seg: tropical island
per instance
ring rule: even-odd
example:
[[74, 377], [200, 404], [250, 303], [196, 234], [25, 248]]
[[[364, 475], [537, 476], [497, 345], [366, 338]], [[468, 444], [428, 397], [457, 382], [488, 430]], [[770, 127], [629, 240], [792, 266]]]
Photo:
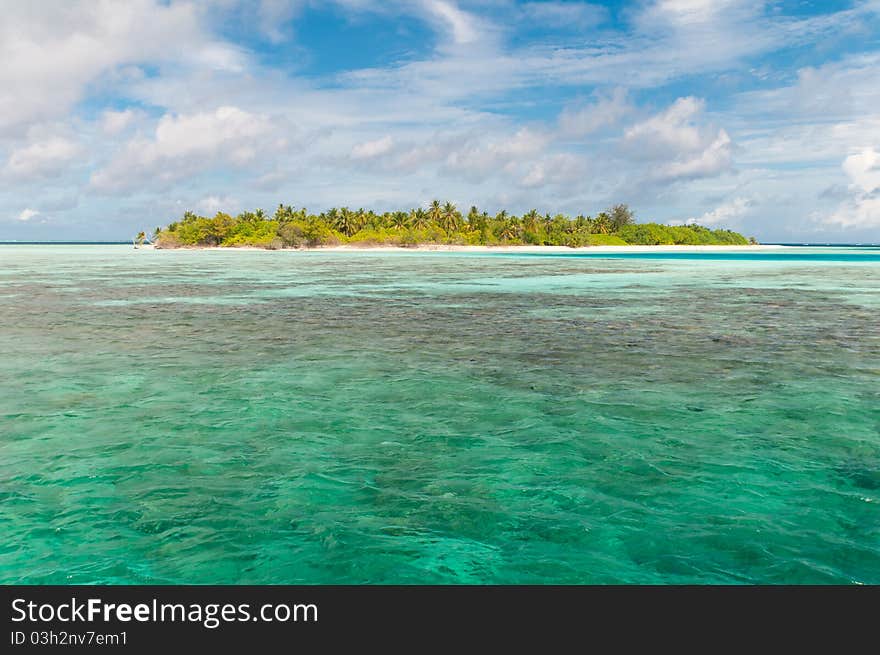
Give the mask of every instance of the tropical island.
[[[156, 248], [204, 247], [252, 247], [272, 249], [341, 246], [387, 246], [414, 247], [426, 245], [475, 246], [565, 246], [575, 248], [592, 246], [666, 245], [715, 246], [757, 244], [756, 240], [727, 229], [712, 229], [698, 225], [668, 225], [650, 222], [638, 223], [632, 210], [626, 204], [618, 204], [592, 217], [588, 215], [541, 214], [534, 209], [518, 217], [503, 210], [493, 216], [472, 206], [465, 216], [450, 202], [442, 203], [436, 199], [428, 207], [381, 213], [363, 209], [333, 208], [319, 214], [281, 204], [271, 217], [261, 209], [243, 212], [235, 216], [220, 211], [214, 217], [204, 217], [187, 210], [180, 220], [155, 230], [152, 241]], [[137, 240], [144, 241], [142, 232]]]

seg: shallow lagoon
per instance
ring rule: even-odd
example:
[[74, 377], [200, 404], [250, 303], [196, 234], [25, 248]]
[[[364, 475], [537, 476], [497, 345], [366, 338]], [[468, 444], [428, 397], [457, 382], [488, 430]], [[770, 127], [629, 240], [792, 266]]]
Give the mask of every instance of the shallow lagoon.
[[1, 583], [880, 583], [880, 249], [788, 249], [785, 253], [560, 255], [447, 253], [140, 251], [124, 246], [0, 246], [0, 568]]

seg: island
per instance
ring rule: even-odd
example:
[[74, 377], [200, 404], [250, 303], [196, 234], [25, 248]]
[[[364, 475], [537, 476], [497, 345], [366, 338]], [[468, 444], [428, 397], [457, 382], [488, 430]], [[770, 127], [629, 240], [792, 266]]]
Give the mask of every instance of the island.
[[271, 217], [264, 210], [245, 211], [235, 216], [222, 212], [207, 218], [187, 210], [182, 218], [154, 231], [151, 241], [156, 248], [209, 247], [252, 247], [270, 249], [330, 247], [347, 245], [367, 247], [382, 246], [415, 247], [429, 245], [465, 246], [565, 246], [569, 247], [645, 245], [730, 246], [755, 245], [758, 241], [727, 229], [714, 229], [694, 224], [674, 225], [636, 222], [634, 212], [625, 204], [618, 204], [593, 216], [586, 215], [542, 214], [534, 209], [518, 217], [503, 210], [493, 216], [472, 206], [465, 216], [453, 203], [434, 200], [429, 207], [379, 213], [366, 209], [333, 208], [316, 215], [281, 203]]

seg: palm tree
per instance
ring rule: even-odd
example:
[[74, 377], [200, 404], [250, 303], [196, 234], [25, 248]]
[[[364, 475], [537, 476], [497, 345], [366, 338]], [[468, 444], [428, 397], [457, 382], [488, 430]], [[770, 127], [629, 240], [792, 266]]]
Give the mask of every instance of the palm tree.
[[391, 226], [397, 229], [404, 229], [410, 226], [410, 215], [402, 211], [396, 211], [391, 214], [389, 222]]
[[357, 232], [360, 228], [357, 214], [346, 207], [339, 210], [335, 228], [347, 236], [351, 236]]
[[478, 229], [480, 224], [481, 214], [476, 206], [471, 206], [471, 207], [468, 213], [466, 227], [472, 230]]
[[266, 220], [266, 215], [263, 209], [257, 208], [253, 214], [256, 220], [258, 221], [262, 221]]
[[521, 226], [518, 221], [511, 219], [506, 221], [502, 230], [499, 236], [503, 240], [507, 241], [520, 238], [521, 232]]
[[424, 210], [420, 208], [415, 208], [410, 213], [410, 224], [412, 228], [420, 230], [429, 227], [430, 223], [430, 219], [428, 213]]
[[539, 218], [539, 214], [536, 209], [531, 209], [528, 213], [524, 214], [522, 218], [523, 226], [527, 231], [534, 232], [536, 229]]
[[455, 205], [447, 201], [443, 206], [440, 221], [441, 219], [441, 225], [446, 232], [449, 233], [456, 231], [458, 224], [458, 219], [459, 215], [455, 206]]
[[480, 213], [476, 206], [472, 206], [467, 217], [467, 226], [469, 230], [484, 232], [488, 225], [489, 215], [485, 212]]
[[362, 221], [361, 226], [368, 226], [374, 229], [381, 228], [382, 224], [381, 217], [372, 210], [365, 211], [360, 209], [362, 213], [361, 218]]
[[292, 206], [286, 206], [280, 203], [274, 214], [274, 220], [277, 220], [280, 224], [284, 224], [293, 220], [295, 213]]
[[603, 234], [608, 234], [611, 230], [611, 221], [609, 215], [605, 212], [600, 212], [593, 221], [593, 227], [596, 233]]
[[442, 215], [442, 208], [439, 200], [433, 200], [430, 205], [428, 211], [428, 216], [431, 221], [438, 225], [440, 224]]

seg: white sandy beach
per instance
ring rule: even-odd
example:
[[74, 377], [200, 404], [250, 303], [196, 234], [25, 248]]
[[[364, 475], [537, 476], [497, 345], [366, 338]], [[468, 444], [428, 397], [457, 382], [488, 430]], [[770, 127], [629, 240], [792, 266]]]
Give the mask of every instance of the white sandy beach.
[[[352, 245], [322, 246], [297, 249], [304, 251], [329, 252], [426, 252], [430, 251], [445, 252], [530, 253], [576, 253], [669, 252], [750, 252], [787, 249], [793, 246], [773, 245], [692, 245], [635, 245], [613, 246], [593, 246], [574, 248], [563, 246], [487, 246], [465, 245], [422, 244], [418, 246], [408, 247], [381, 245], [374, 246], [364, 245]], [[198, 247], [186, 246], [169, 250], [265, 251], [273, 252], [268, 249], [250, 246], [232, 247]], [[141, 249], [154, 249], [154, 245], [143, 245]]]
[[577, 248], [573, 248], [566, 246], [486, 246], [426, 244], [413, 247], [343, 245], [314, 248], [312, 250], [337, 251], [360, 250], [389, 251], [434, 251], [467, 252], [554, 253], [587, 252], [591, 253], [638, 252], [704, 252], [720, 251], [724, 252], [770, 250], [785, 248], [790, 246], [764, 245], [730, 246], [704, 245], [661, 245], [589, 246]]

